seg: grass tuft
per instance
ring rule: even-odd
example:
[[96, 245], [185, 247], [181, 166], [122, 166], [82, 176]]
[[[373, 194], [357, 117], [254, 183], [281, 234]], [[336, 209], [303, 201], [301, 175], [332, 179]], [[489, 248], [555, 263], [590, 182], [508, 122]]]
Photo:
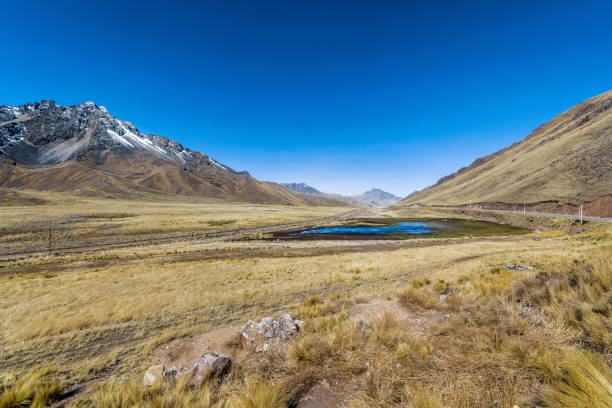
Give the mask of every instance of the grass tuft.
[[287, 394], [280, 385], [266, 382], [257, 382], [251, 381], [247, 383], [247, 388], [245, 392], [229, 399], [227, 404], [229, 408], [282, 408], [287, 406], [288, 397]]
[[16, 408], [29, 407], [42, 408], [58, 400], [61, 395], [62, 386], [59, 380], [52, 377], [55, 370], [49, 367], [43, 367], [41, 368], [32, 370], [19, 379], [13, 382], [9, 381], [0, 388], [0, 408]]

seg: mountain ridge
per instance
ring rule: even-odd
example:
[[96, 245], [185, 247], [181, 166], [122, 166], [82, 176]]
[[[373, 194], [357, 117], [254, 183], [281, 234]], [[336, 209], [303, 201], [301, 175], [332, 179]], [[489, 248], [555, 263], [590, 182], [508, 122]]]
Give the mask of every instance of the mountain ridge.
[[612, 91], [608, 91], [578, 104], [539, 126], [523, 139], [494, 153], [477, 159], [472, 163], [447, 176], [441, 178], [434, 184], [422, 190], [413, 192], [397, 205], [465, 205], [471, 203], [483, 206], [510, 209], [517, 204], [525, 204], [533, 209], [567, 208], [574, 212], [576, 206], [592, 203], [602, 217], [612, 215], [612, 152]]
[[90, 102], [69, 106], [60, 106], [50, 99], [18, 106], [0, 105], [0, 188], [71, 192], [81, 195], [117, 197], [138, 197], [156, 195], [183, 195], [215, 198], [230, 201], [243, 201], [268, 204], [345, 206], [345, 203], [325, 197], [298, 195], [275, 183], [258, 181], [247, 172], [238, 172], [207, 155], [186, 148], [179, 143], [166, 137], [142, 133], [130, 122], [117, 119], [105, 108]]
[[386, 207], [394, 204], [400, 201], [402, 198], [377, 188], [373, 188], [361, 194], [350, 196], [331, 193], [325, 193], [305, 183], [280, 183], [286, 188], [296, 193], [319, 196], [323, 196], [346, 202], [347, 204], [370, 207]]

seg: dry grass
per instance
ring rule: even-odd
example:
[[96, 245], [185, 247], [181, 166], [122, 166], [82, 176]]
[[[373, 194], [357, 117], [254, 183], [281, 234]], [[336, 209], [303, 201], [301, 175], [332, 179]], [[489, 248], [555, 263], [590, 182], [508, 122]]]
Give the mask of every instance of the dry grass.
[[39, 369], [33, 369], [19, 379], [6, 378], [0, 386], [0, 408], [18, 408], [25, 407], [42, 408], [57, 400], [61, 396], [62, 384], [58, 379], [53, 378], [54, 370], [48, 367], [43, 367]]
[[[39, 256], [13, 261], [3, 270], [32, 269], [39, 273], [8, 273], [0, 276], [0, 374], [15, 371], [21, 376], [31, 368], [50, 363], [60, 368], [57, 374], [67, 384], [88, 383], [87, 391], [74, 403], [80, 406], [119, 407], [137, 406], [150, 407], [293, 406], [319, 382], [327, 380], [346, 407], [488, 407], [497, 399], [499, 408], [537, 405], [555, 407], [562, 401], [590, 401], [605, 404], [610, 356], [610, 233], [604, 230], [596, 235], [592, 230], [573, 236], [558, 234], [536, 242], [528, 237], [445, 241], [423, 248], [286, 257], [284, 251], [311, 248], [338, 249], [355, 243], [321, 242], [296, 243], [220, 242], [169, 243], [103, 251], [99, 254], [66, 254], [51, 258]], [[156, 350], [173, 339], [200, 334], [216, 328], [286, 311], [307, 321], [285, 356], [269, 354], [238, 357], [226, 379], [194, 388], [170, 381], [145, 390], [139, 382], [146, 367], [156, 362]], [[346, 317], [354, 305], [372, 299], [396, 298], [401, 306], [370, 321], [357, 322]], [[255, 255], [239, 259], [182, 259], [182, 255], [260, 248], [273, 251], [274, 257], [260, 258]], [[528, 271], [511, 271], [502, 266], [517, 263], [535, 267]], [[439, 300], [439, 291], [449, 289], [448, 299]]]
[[209, 233], [220, 231], [259, 227], [308, 220], [340, 214], [348, 211], [347, 207], [313, 207], [279, 206], [221, 202], [213, 200], [154, 201], [90, 198], [67, 196], [56, 193], [39, 194], [47, 200], [46, 204], [0, 206], [0, 254], [30, 251], [48, 250], [49, 223], [52, 228], [52, 248], [59, 248], [92, 245]]

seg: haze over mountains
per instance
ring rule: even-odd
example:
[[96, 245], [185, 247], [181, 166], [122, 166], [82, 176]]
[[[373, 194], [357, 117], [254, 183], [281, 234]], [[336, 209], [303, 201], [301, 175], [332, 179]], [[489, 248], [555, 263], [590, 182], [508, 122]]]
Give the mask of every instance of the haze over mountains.
[[47, 100], [18, 106], [0, 105], [0, 187], [52, 191], [72, 192], [77, 194], [113, 197], [139, 197], [155, 195], [182, 195], [271, 204], [320, 205], [347, 205], [343, 202], [324, 197], [294, 194], [276, 183], [260, 182], [245, 172], [238, 172], [206, 155], [188, 149], [166, 137], [141, 133], [133, 124], [115, 118], [103, 107], [88, 102], [73, 106], [60, 106], [52, 101]]
[[392, 205], [403, 199], [392, 194], [376, 188], [373, 188], [360, 195], [349, 196], [322, 192], [311, 186], [305, 183], [281, 183], [286, 188], [297, 193], [310, 195], [327, 197], [345, 202], [352, 205], [371, 207], [384, 207]]
[[480, 158], [453, 174], [442, 178], [435, 184], [408, 196], [398, 205], [465, 205], [471, 203], [489, 208], [511, 208], [515, 205], [526, 203], [529, 208], [559, 211], [576, 211], [575, 207], [583, 203], [590, 216], [612, 216], [612, 90], [584, 101], [540, 126], [524, 139], [491, 155]]

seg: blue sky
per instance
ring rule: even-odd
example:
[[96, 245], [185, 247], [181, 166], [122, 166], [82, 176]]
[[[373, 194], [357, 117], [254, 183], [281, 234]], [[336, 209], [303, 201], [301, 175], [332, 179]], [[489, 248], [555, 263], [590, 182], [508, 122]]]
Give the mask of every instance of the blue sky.
[[323, 191], [354, 194], [376, 186], [402, 196], [424, 187], [476, 159], [524, 138], [536, 126], [579, 102], [612, 88], [612, 2], [523, 1], [505, 2], [289, 1], [95, 2], [0, 1], [2, 50], [0, 66], [0, 104], [21, 104], [48, 98], [66, 106], [92, 100], [119, 118], [133, 122], [140, 130], [167, 136], [239, 170], [246, 170], [261, 180], [306, 182]]

